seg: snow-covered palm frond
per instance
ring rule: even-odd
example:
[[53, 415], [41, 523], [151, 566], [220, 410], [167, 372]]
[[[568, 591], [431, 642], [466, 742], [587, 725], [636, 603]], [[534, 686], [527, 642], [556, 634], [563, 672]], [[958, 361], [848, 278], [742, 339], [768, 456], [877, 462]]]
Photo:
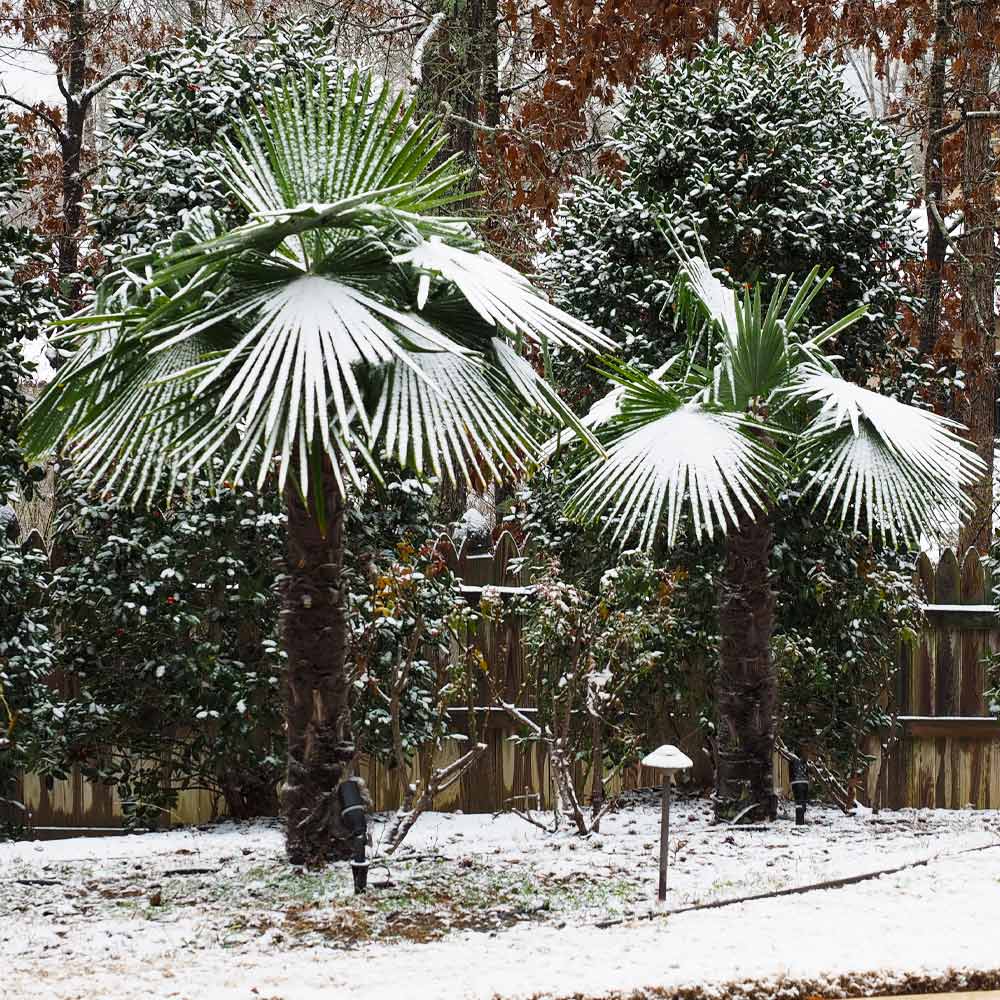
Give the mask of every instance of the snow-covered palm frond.
[[626, 433], [606, 446], [609, 458], [592, 462], [578, 475], [569, 513], [590, 520], [600, 517], [613, 529], [614, 540], [623, 545], [638, 531], [638, 547], [649, 548], [661, 523], [665, 521], [668, 544], [673, 544], [685, 510], [689, 508], [697, 537], [738, 524], [741, 510], [752, 518], [763, 508], [775, 480], [776, 466], [768, 450], [751, 438], [740, 415], [711, 411], [696, 403], [690, 403]]
[[673, 544], [684, 513], [689, 510], [697, 536], [738, 524], [741, 513], [752, 518], [765, 506], [780, 472], [775, 454], [760, 440], [761, 424], [749, 424], [742, 415], [723, 411], [677, 394], [687, 388], [681, 383], [669, 386], [619, 364], [611, 371], [624, 390], [619, 414], [608, 427], [612, 437], [605, 445], [608, 458], [591, 462], [575, 477], [569, 513], [587, 520], [603, 518], [620, 545], [638, 533], [638, 546], [649, 548], [662, 521], [666, 522], [668, 544]]
[[702, 257], [685, 257], [682, 261], [681, 267], [690, 289], [698, 297], [710, 319], [719, 325], [722, 330], [730, 337], [734, 337], [738, 329], [738, 323], [736, 311], [737, 297], [735, 291], [714, 275], [707, 262]]
[[143, 350], [141, 344], [128, 351], [116, 350], [100, 374], [101, 389], [88, 420], [71, 442], [69, 451], [74, 463], [74, 474], [87, 484], [98, 484], [124, 494], [151, 491], [165, 486], [168, 493], [182, 473], [172, 453], [173, 442], [211, 414], [210, 405], [200, 407], [190, 399], [190, 386], [182, 374], [196, 366], [204, 355], [216, 349], [219, 344], [211, 337], [202, 333], [175, 344], [165, 351], [154, 353]]
[[564, 426], [596, 452], [603, 455], [603, 450], [599, 442], [566, 404], [552, 386], [537, 374], [530, 364], [502, 339], [493, 337], [491, 341], [494, 360], [499, 370], [508, 381], [513, 392], [529, 407], [539, 412], [553, 423]]
[[[360, 480], [361, 462], [378, 475], [371, 448], [379, 447], [424, 470], [480, 481], [534, 462], [553, 421], [583, 427], [510, 345], [523, 339], [589, 350], [608, 343], [600, 334], [554, 307], [513, 270], [479, 251], [466, 222], [420, 213], [459, 196], [463, 174], [451, 163], [430, 165], [441, 145], [439, 127], [414, 120], [414, 105], [360, 73], [340, 74], [332, 82], [322, 75], [289, 81], [266, 101], [266, 113], [248, 116], [226, 158], [226, 178], [252, 216], [248, 224], [220, 236], [210, 218], [197, 218], [163, 254], [145, 253], [123, 267], [118, 286], [101, 291], [113, 308], [79, 318], [84, 330], [110, 338], [109, 361], [73, 362], [68, 379], [45, 395], [28, 421], [39, 454], [69, 432], [91, 477], [119, 476], [138, 499], [177, 469], [192, 474], [210, 465], [218, 479], [240, 481], [253, 463], [262, 484], [274, 469], [282, 488], [290, 475], [306, 497], [326, 465], [341, 483]], [[425, 309], [414, 308], [425, 276], [435, 289]]]
[[[231, 348], [203, 364], [195, 396], [225, 382], [215, 410], [216, 425], [255, 439], [265, 465], [275, 456], [279, 458], [278, 483], [282, 487], [294, 460], [299, 462], [299, 477], [306, 476], [307, 456], [317, 445], [334, 461], [341, 457], [341, 442], [352, 442], [357, 434], [370, 435], [366, 398], [358, 372], [394, 364], [411, 367], [415, 378], [421, 378], [420, 354], [411, 353], [404, 345], [401, 331], [419, 340], [422, 350], [461, 354], [459, 346], [416, 318], [330, 276], [305, 273], [277, 286], [256, 305], [253, 324]], [[203, 465], [221, 437], [201, 435], [195, 444], [186, 444], [183, 460]], [[330, 433], [331, 417], [339, 425], [336, 435]]]
[[387, 371], [373, 421], [373, 434], [383, 453], [420, 472], [433, 472], [454, 482], [462, 478], [473, 489], [482, 489], [490, 479], [504, 475], [515, 476], [536, 460], [541, 448], [539, 436], [532, 431], [542, 429], [541, 421], [527, 421], [514, 393], [481, 358], [454, 353], [432, 352], [412, 355], [408, 364], [397, 364]]
[[939, 522], [943, 510], [962, 511], [970, 508], [965, 489], [983, 476], [984, 464], [956, 432], [961, 425], [845, 381], [812, 364], [804, 364], [786, 395], [820, 407], [817, 414], [806, 428], [801, 439], [800, 458], [813, 472], [809, 487], [817, 490], [816, 505], [826, 500], [828, 517], [838, 508], [841, 523], [853, 506], [853, 523], [856, 529], [864, 517], [870, 529], [876, 526], [895, 538], [918, 541], [922, 532], [935, 535], [942, 526]]
[[[437, 276], [454, 285], [488, 325], [502, 329], [540, 345], [562, 345], [578, 350], [614, 349], [614, 343], [589, 325], [571, 316], [551, 303], [522, 275], [488, 253], [470, 251], [448, 244], [436, 236], [395, 257], [397, 263], [404, 264], [429, 277]], [[423, 281], [418, 305], [422, 307], [428, 293], [428, 283]]]

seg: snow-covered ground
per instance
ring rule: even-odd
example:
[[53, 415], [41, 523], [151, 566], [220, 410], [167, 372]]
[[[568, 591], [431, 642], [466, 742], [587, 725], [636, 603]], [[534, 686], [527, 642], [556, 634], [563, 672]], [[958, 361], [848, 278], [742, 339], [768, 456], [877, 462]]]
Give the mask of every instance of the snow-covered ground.
[[566, 834], [550, 836], [513, 817], [432, 814], [422, 819], [406, 843], [414, 857], [372, 870], [369, 895], [355, 898], [345, 866], [318, 875], [291, 868], [283, 860], [281, 831], [271, 822], [104, 839], [0, 844], [0, 996], [5, 1000], [132, 1000], [167, 997], [188, 1000], [283, 1000], [409, 998], [740, 996], [889, 993], [934, 980], [957, 986], [1000, 983], [1000, 813], [908, 811], [851, 817], [814, 807], [804, 829], [785, 819], [762, 831], [712, 827], [705, 801], [680, 801], [673, 808], [669, 908], [798, 886], [924, 861], [931, 863], [849, 886], [654, 918], [659, 809], [654, 799], [638, 799], [606, 819], [601, 834], [584, 841]]

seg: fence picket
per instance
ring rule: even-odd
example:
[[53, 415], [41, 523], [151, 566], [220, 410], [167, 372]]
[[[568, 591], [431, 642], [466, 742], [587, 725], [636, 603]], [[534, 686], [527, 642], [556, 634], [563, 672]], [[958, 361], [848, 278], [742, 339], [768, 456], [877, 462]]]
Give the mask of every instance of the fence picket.
[[[958, 714], [955, 695], [957, 670], [956, 658], [960, 653], [956, 631], [949, 627], [941, 627], [938, 632], [935, 648], [934, 679], [933, 684], [934, 700], [930, 714], [949, 716]], [[936, 603], [940, 605], [959, 605], [961, 597], [961, 575], [958, 560], [954, 550], [948, 547], [942, 554], [937, 567], [935, 587]]]
[[915, 573], [915, 581], [921, 596], [926, 603], [935, 603], [935, 572], [927, 552], [921, 552], [916, 560]]
[[[963, 716], [980, 716], [986, 713], [984, 694], [986, 683], [986, 673], [983, 658], [989, 650], [990, 629], [966, 628], [961, 631], [961, 665], [958, 679], [958, 713]], [[963, 605], [985, 605], [987, 600], [985, 563], [976, 549], [970, 547], [965, 554], [962, 566], [961, 601]]]

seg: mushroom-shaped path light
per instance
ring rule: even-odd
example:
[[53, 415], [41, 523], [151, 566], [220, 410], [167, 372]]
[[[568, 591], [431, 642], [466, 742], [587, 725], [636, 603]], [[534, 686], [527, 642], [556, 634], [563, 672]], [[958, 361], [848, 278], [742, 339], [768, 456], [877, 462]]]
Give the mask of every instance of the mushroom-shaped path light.
[[663, 745], [644, 757], [641, 762], [643, 766], [663, 771], [662, 802], [659, 869], [658, 900], [661, 904], [665, 901], [667, 882], [669, 815], [672, 776], [676, 771], [691, 768], [692, 760], [674, 745]]

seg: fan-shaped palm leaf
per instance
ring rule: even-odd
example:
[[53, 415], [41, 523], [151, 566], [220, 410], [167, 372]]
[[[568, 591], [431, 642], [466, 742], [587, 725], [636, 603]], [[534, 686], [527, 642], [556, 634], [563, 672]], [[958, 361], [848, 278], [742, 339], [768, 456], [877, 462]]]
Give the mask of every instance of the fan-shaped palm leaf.
[[612, 528], [614, 540], [623, 545], [637, 534], [639, 547], [649, 547], [661, 523], [665, 521], [668, 545], [674, 543], [684, 510], [689, 506], [697, 537], [738, 524], [741, 511], [752, 518], [764, 507], [781, 472], [776, 455], [759, 436], [763, 428], [733, 413], [685, 399], [674, 389], [621, 365], [612, 372], [624, 390], [619, 414], [610, 425], [612, 439], [606, 443], [608, 459], [590, 462], [574, 479], [575, 491], [568, 507], [569, 514], [590, 520], [600, 517]]
[[[570, 316], [550, 303], [522, 275], [487, 253], [473, 253], [442, 241], [440, 237], [434, 236], [396, 258], [396, 262], [409, 265], [425, 276], [437, 275], [454, 285], [488, 325], [509, 331], [536, 343], [567, 346], [580, 350], [613, 349], [613, 342], [586, 324]], [[422, 308], [429, 290], [427, 283], [422, 283], [418, 306]]]
[[363, 74], [341, 72], [331, 80], [321, 74], [292, 81], [244, 120], [227, 152], [223, 178], [250, 213], [249, 223], [221, 236], [201, 219], [162, 256], [145, 255], [128, 264], [107, 287], [126, 306], [118, 312], [81, 317], [83, 329], [112, 339], [101, 360], [70, 367], [29, 418], [29, 440], [40, 450], [50, 446], [57, 431], [73, 433], [86, 472], [100, 478], [124, 462], [135, 467], [124, 479], [136, 492], [149, 492], [180, 469], [194, 472], [225, 452], [220, 478], [239, 479], [258, 461], [260, 482], [276, 460], [280, 486], [291, 473], [307, 494], [318, 463], [327, 460], [339, 478], [361, 479], [356, 456], [374, 468], [373, 449], [383, 449], [423, 469], [474, 479], [539, 461], [545, 420], [583, 427], [510, 345], [527, 341], [587, 350], [610, 345], [605, 337], [552, 306], [513, 270], [480, 250], [466, 223], [419, 213], [457, 196], [463, 176], [453, 163], [429, 167], [442, 142], [437, 127], [414, 119], [414, 106]]
[[898, 536], [917, 542], [922, 531], [934, 531], [944, 512], [968, 510], [969, 500], [964, 490], [982, 477], [985, 466], [957, 432], [961, 425], [932, 413], [918, 409], [843, 380], [813, 365], [802, 365], [786, 395], [820, 407], [800, 438], [799, 459], [813, 471], [809, 487], [817, 490], [816, 505], [826, 499], [828, 516], [839, 506], [842, 523], [853, 505], [853, 523], [856, 529], [864, 516], [870, 527], [878, 525], [894, 539]]

